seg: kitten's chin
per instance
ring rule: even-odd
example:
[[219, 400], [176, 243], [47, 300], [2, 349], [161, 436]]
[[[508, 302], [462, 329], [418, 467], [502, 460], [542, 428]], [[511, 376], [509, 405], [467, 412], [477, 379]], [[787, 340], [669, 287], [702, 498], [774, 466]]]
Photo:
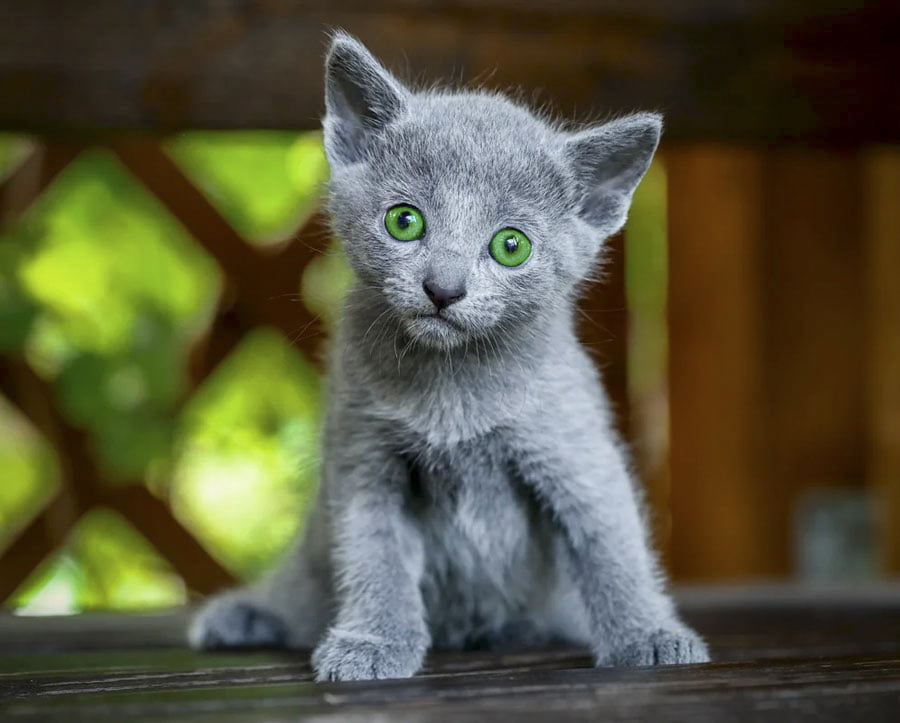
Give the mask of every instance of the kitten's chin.
[[443, 316], [435, 314], [420, 314], [406, 319], [406, 329], [416, 344], [438, 350], [448, 350], [459, 346], [465, 342], [468, 336], [467, 332], [461, 325]]

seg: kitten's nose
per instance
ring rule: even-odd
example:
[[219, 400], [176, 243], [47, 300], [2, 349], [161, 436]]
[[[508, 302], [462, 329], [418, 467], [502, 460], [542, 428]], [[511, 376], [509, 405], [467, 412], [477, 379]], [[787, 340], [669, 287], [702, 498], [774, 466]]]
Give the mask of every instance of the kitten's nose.
[[464, 287], [459, 287], [447, 289], [432, 281], [427, 280], [423, 282], [423, 290], [438, 310], [440, 310], [461, 300], [466, 296], [466, 291]]

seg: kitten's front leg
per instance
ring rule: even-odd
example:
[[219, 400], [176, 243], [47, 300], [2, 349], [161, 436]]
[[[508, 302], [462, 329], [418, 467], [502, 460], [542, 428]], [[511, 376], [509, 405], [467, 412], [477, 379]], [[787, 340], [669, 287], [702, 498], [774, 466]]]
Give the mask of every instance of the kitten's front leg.
[[419, 584], [422, 574], [423, 554], [421, 537], [404, 512], [404, 489], [406, 470], [400, 460], [370, 449], [366, 455], [358, 450], [353, 456], [367, 462], [354, 465], [336, 465], [333, 478], [341, 488], [331, 500], [333, 550], [338, 606], [335, 622], [313, 653], [313, 663], [318, 679], [338, 681], [410, 677], [420, 669], [430, 642]]
[[546, 442], [542, 447], [519, 450], [518, 463], [521, 474], [552, 514], [562, 536], [570, 568], [587, 610], [597, 665], [645, 665], [706, 662], [709, 658], [707, 647], [701, 638], [680, 620], [660, 580], [622, 454], [614, 444], [592, 438], [595, 434], [572, 428], [561, 436], [559, 428], [541, 438]]

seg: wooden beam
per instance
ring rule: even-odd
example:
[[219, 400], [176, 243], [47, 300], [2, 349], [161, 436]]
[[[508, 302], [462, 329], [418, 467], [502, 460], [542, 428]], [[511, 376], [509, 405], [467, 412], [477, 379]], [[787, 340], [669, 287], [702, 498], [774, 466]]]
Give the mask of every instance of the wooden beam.
[[[818, 488], [863, 486], [866, 479], [866, 320], [861, 167], [857, 153], [795, 148], [744, 152], [722, 149], [708, 154], [684, 148], [670, 153], [670, 273], [673, 563], [678, 574], [685, 577], [777, 576], [793, 573], [797, 505], [806, 492]], [[881, 286], [891, 289], [897, 266], [884, 259]], [[884, 302], [880, 324], [896, 325], [896, 309]], [[878, 403], [880, 425], [887, 430], [889, 413]], [[894, 375], [889, 351], [878, 357], [887, 369]]]
[[815, 3], [786, 3], [775, 0], [651, 2], [568, 0], [555, 3], [459, 0], [384, 0], [376, 4], [347, 0], [247, 0], [238, 4], [203, 0], [164, 4], [95, 0], [88, 4], [33, 0], [0, 4], [0, 127], [45, 133], [88, 133], [125, 129], [166, 130], [190, 128], [315, 128], [322, 111], [321, 65], [329, 27], [343, 27], [357, 35], [391, 66], [402, 68], [404, 77], [488, 79], [488, 85], [539, 90], [566, 115], [592, 116], [637, 108], [656, 108], [667, 114], [669, 140], [810, 140], [847, 143], [900, 140], [900, 104], [894, 69], [900, 65], [900, 8], [886, 0], [825, 0]]
[[764, 151], [707, 145], [666, 149], [669, 195], [669, 368], [671, 459], [671, 508], [670, 569], [678, 579], [732, 578], [767, 572], [774, 553], [767, 535], [766, 488], [761, 474], [759, 446], [762, 338], [760, 289]]
[[900, 151], [895, 148], [878, 148], [868, 153], [864, 159], [863, 172], [865, 195], [864, 231], [865, 235], [868, 325], [868, 362], [866, 375], [870, 474], [878, 526], [881, 562], [885, 571], [894, 574], [900, 573], [900, 286], [897, 276], [900, 264]]
[[772, 150], [766, 172], [763, 292], [765, 306], [764, 415], [765, 486], [767, 490], [769, 523], [766, 536], [778, 553], [768, 574], [787, 574], [793, 570], [798, 501], [811, 489], [861, 487], [865, 484], [865, 326], [864, 247], [862, 243], [862, 186], [858, 153], [794, 148]]

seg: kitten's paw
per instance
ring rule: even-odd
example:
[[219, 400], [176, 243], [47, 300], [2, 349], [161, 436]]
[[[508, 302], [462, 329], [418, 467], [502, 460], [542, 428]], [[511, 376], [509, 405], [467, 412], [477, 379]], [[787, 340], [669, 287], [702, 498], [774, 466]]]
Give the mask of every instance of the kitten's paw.
[[286, 647], [288, 640], [288, 631], [283, 621], [273, 614], [244, 601], [227, 596], [214, 599], [192, 621], [187, 637], [192, 647], [199, 650], [206, 650], [244, 648], [279, 648]]
[[368, 680], [411, 677], [421, 668], [427, 648], [427, 642], [422, 636], [414, 636], [404, 641], [389, 641], [373, 636], [358, 635], [332, 628], [313, 653], [312, 662], [318, 681], [343, 681]]
[[639, 633], [611, 653], [603, 656], [598, 661], [598, 665], [609, 666], [642, 666], [699, 663], [709, 662], [710, 658], [707, 646], [701, 637], [687, 627], [679, 626], [671, 628], [660, 629], [647, 633]]

